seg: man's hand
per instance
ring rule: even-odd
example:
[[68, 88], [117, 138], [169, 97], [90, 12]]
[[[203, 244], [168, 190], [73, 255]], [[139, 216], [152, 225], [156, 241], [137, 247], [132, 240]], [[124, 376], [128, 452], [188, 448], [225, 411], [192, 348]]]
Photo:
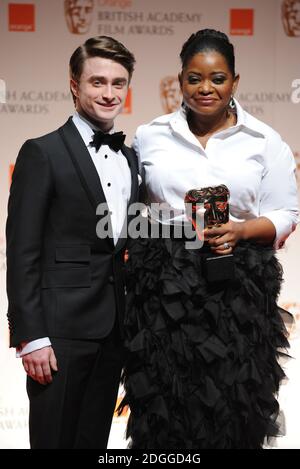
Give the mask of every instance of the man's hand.
[[52, 347], [50, 345], [39, 350], [34, 351], [23, 356], [22, 361], [24, 368], [26, 372], [31, 378], [35, 380], [41, 384], [45, 385], [52, 382], [52, 373], [51, 369], [55, 371], [58, 371], [56, 358]]

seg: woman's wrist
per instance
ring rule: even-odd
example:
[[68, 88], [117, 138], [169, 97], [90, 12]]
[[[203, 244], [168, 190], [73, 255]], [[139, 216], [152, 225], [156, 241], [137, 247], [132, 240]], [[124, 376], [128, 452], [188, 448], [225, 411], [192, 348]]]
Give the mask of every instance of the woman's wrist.
[[276, 231], [275, 227], [272, 222], [268, 219], [264, 217], [259, 217], [252, 220], [248, 220], [243, 222], [239, 222], [238, 225], [240, 225], [238, 229], [238, 238], [245, 241], [250, 240], [255, 241], [262, 244], [271, 244], [276, 236]]
[[246, 240], [248, 239], [247, 234], [247, 221], [243, 221], [245, 222], [235, 222], [236, 226], [236, 231], [238, 240]]

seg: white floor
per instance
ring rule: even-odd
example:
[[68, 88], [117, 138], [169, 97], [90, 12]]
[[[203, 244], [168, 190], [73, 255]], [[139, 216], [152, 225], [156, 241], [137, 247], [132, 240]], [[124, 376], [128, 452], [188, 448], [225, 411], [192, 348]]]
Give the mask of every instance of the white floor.
[[[6, 344], [0, 343], [0, 355], [6, 365], [2, 370], [1, 381], [1, 391], [6, 399], [0, 398], [0, 449], [29, 448], [28, 433], [28, 401], [25, 389], [25, 375], [23, 371], [21, 363], [16, 359], [13, 351], [8, 349]], [[286, 424], [286, 432], [285, 436], [279, 438], [272, 444], [272, 448], [293, 449], [300, 449], [300, 321], [299, 319], [297, 335], [295, 332], [290, 340], [291, 345], [290, 354], [293, 358], [282, 364], [289, 379], [281, 387], [279, 397], [279, 401], [285, 416]], [[122, 449], [128, 447], [125, 438], [126, 421], [125, 417], [114, 418], [109, 441], [109, 449]]]
[[280, 405], [284, 413], [286, 425], [286, 432], [285, 436], [276, 439], [276, 447], [283, 449], [300, 449], [300, 344], [299, 329], [298, 332], [297, 337], [290, 341], [291, 345], [290, 354], [293, 358], [287, 362], [284, 368], [288, 379], [281, 387], [279, 395], [279, 399]]

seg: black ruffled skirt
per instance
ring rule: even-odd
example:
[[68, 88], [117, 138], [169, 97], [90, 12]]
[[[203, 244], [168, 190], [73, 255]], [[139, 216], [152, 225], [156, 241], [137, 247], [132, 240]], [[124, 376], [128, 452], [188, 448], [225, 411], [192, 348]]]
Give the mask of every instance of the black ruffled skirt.
[[261, 448], [266, 437], [274, 436], [278, 433], [277, 420], [279, 409], [276, 395], [284, 373], [278, 362], [278, 358], [288, 346], [287, 334], [280, 309], [276, 303], [282, 279], [282, 269], [272, 249], [244, 242], [234, 249], [235, 279], [209, 284], [202, 274], [202, 251], [185, 249], [184, 241], [173, 239], [139, 239], [131, 247], [127, 264], [128, 282], [127, 286], [126, 345], [129, 353], [123, 376], [125, 391], [123, 406], [128, 404], [131, 410], [126, 431], [132, 449], [246, 449]]

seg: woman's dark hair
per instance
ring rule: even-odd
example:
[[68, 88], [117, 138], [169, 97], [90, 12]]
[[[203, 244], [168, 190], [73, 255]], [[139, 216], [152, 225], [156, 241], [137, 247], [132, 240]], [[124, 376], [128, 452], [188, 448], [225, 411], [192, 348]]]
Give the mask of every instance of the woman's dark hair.
[[187, 41], [183, 45], [180, 55], [182, 66], [183, 69], [191, 59], [198, 53], [208, 51], [215, 51], [219, 53], [224, 57], [234, 78], [235, 76], [235, 58], [233, 45], [230, 42], [226, 34], [222, 32], [212, 29], [203, 29], [191, 35]]

